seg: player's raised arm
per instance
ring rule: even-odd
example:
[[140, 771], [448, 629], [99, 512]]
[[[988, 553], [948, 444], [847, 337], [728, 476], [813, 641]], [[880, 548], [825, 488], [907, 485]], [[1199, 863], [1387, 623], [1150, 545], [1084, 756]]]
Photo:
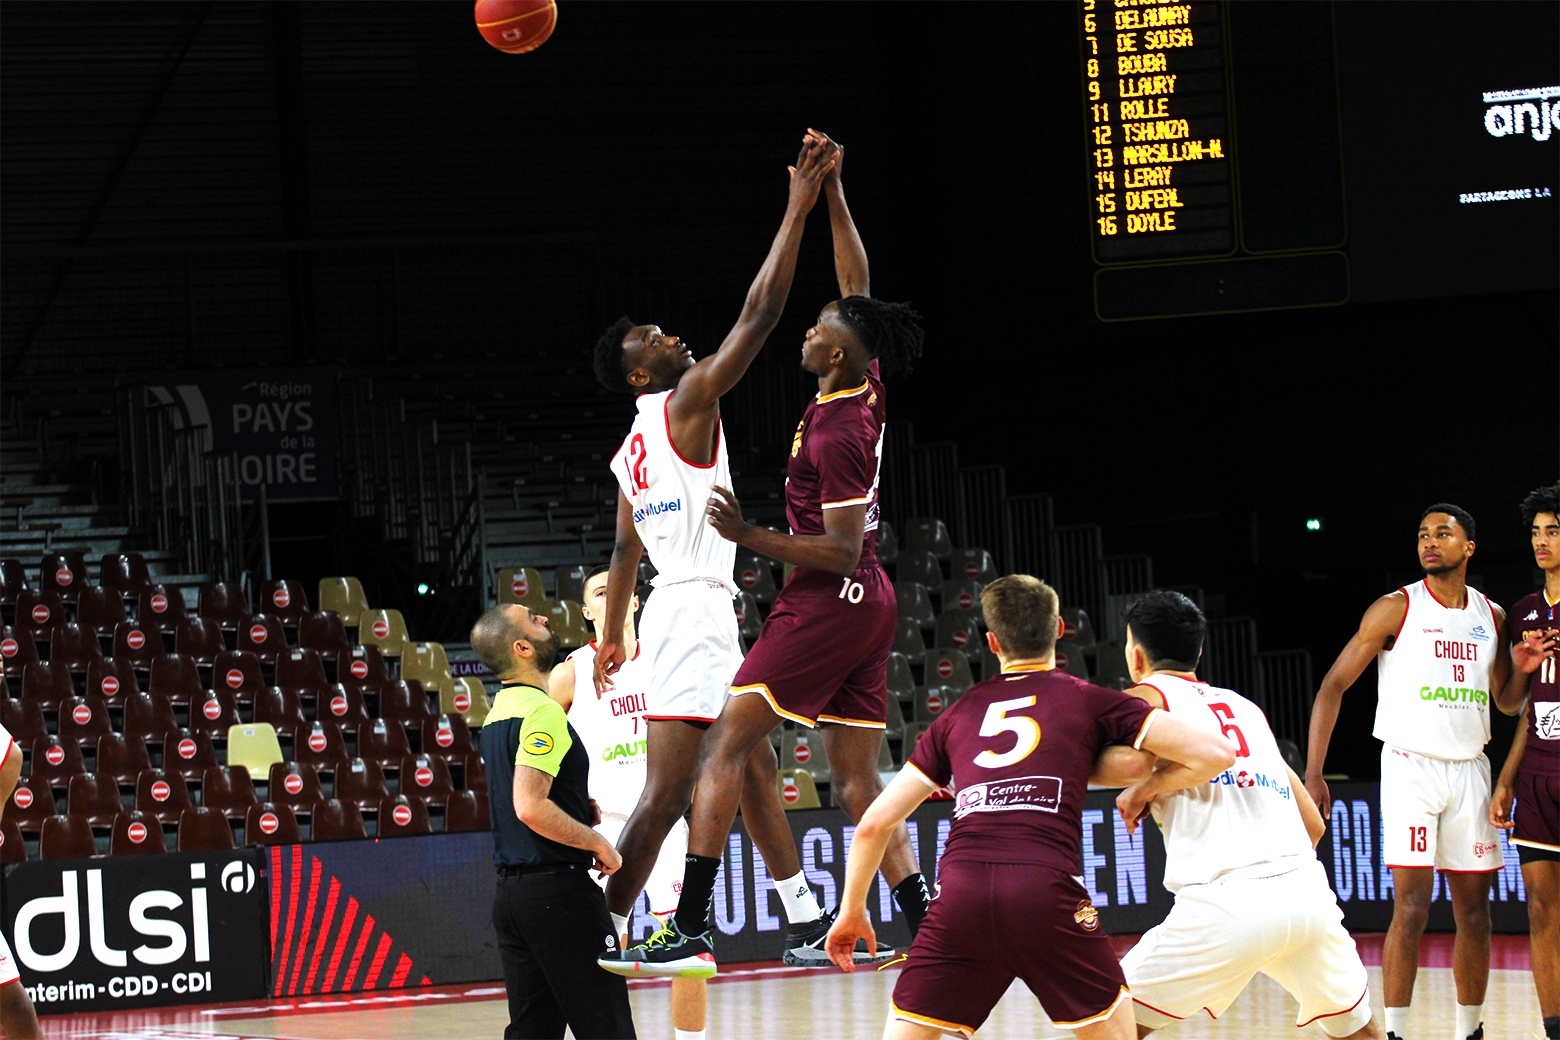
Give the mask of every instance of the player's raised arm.
[[633, 507], [619, 489], [614, 548], [611, 558], [606, 595], [605, 616], [602, 620], [603, 636], [595, 654], [594, 681], [599, 695], [610, 685], [610, 676], [625, 662], [624, 630], [629, 609], [637, 583], [638, 569], [643, 553], [643, 543], [633, 523]]
[[809, 135], [826, 143], [834, 145], [837, 150], [834, 168], [825, 177], [823, 189], [830, 214], [834, 258], [840, 297], [859, 296], [870, 296], [870, 275], [866, 252], [845, 200], [842, 182], [843, 148], [820, 131], [809, 128]]
[[854, 953], [858, 939], [865, 939], [869, 954], [875, 957], [877, 947], [875, 935], [866, 906], [866, 896], [879, 869], [890, 839], [909, 816], [936, 788], [917, 767], [907, 765], [867, 808], [858, 825], [850, 847], [844, 889], [840, 898], [837, 917], [826, 939], [825, 947], [830, 959], [846, 973], [855, 971]]
[[1331, 736], [1337, 720], [1343, 694], [1355, 682], [1378, 653], [1390, 647], [1402, 625], [1407, 613], [1407, 598], [1399, 591], [1379, 598], [1366, 611], [1359, 629], [1339, 655], [1323, 680], [1314, 700], [1311, 718], [1306, 765], [1305, 786], [1324, 818], [1330, 813], [1330, 793], [1322, 776]]
[[682, 378], [668, 406], [674, 420], [680, 420], [710, 408], [742, 378], [781, 316], [793, 281], [796, 260], [807, 215], [816, 202], [824, 178], [834, 164], [833, 145], [811, 139], [803, 146], [795, 167], [791, 168], [790, 194], [784, 219], [770, 251], [749, 290], [739, 319], [716, 353], [695, 364]]

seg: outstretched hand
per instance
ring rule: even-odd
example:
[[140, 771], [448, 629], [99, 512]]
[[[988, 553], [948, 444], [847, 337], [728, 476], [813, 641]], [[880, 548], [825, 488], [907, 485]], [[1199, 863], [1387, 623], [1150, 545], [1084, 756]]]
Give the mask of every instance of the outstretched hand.
[[744, 533], [749, 526], [743, 518], [740, 503], [729, 489], [717, 485], [712, 488], [712, 494], [707, 506], [708, 523], [724, 538], [729, 541], [740, 543]]
[[791, 178], [789, 203], [791, 207], [804, 214], [810, 211], [816, 201], [825, 177], [833, 168], [837, 160], [838, 148], [832, 142], [804, 139], [804, 143], [794, 166], [789, 167]]
[[1560, 630], [1550, 629], [1544, 631], [1529, 631], [1520, 642], [1512, 645], [1511, 650], [1513, 665], [1521, 672], [1530, 674], [1536, 671], [1545, 660], [1560, 651]]

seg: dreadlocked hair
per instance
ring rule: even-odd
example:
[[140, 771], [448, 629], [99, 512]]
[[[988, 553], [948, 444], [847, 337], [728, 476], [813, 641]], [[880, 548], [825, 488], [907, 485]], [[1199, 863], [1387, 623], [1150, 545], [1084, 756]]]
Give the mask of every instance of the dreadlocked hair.
[[921, 315], [907, 303], [895, 303], [856, 294], [839, 300], [837, 306], [841, 319], [854, 333], [873, 358], [878, 358], [883, 375], [908, 375], [923, 351], [924, 332], [920, 325]]
[[631, 393], [632, 388], [627, 379], [623, 364], [623, 340], [636, 325], [626, 316], [622, 316], [605, 331], [596, 342], [593, 352], [593, 370], [601, 385], [612, 392]]
[[1524, 527], [1531, 527], [1539, 513], [1549, 513], [1560, 519], [1560, 482], [1535, 489], [1526, 496], [1520, 505]]

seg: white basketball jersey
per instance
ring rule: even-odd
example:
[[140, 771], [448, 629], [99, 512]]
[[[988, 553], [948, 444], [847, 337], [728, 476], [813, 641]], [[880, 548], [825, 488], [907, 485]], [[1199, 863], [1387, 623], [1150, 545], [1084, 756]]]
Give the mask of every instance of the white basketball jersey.
[[736, 595], [733, 572], [737, 545], [721, 537], [707, 521], [706, 508], [714, 486], [732, 487], [723, 427], [717, 422], [714, 462], [704, 467], [684, 460], [672, 442], [667, 407], [674, 390], [640, 396], [637, 401], [638, 413], [629, 434], [612, 460], [612, 470], [633, 511], [634, 525], [658, 573], [651, 584], [659, 586], [700, 579], [721, 583]]
[[1142, 682], [1161, 692], [1171, 715], [1211, 732], [1219, 732], [1239, 746], [1234, 766], [1207, 783], [1156, 799], [1152, 811], [1161, 828], [1167, 856], [1165, 885], [1172, 893], [1186, 885], [1205, 884], [1230, 871], [1272, 863], [1276, 872], [1316, 859], [1295, 799], [1287, 768], [1262, 710], [1240, 694], [1173, 675], [1154, 674]]
[[1490, 600], [1475, 589], [1467, 588], [1465, 608], [1455, 610], [1442, 605], [1423, 580], [1404, 589], [1408, 608], [1391, 649], [1378, 654], [1378, 704], [1373, 735], [1384, 743], [1422, 755], [1447, 760], [1466, 760], [1478, 757], [1490, 738], [1490, 674], [1499, 636]]
[[575, 692], [567, 719], [590, 757], [589, 796], [597, 801], [603, 813], [615, 813], [625, 817], [633, 812], [647, 779], [646, 699], [638, 653], [612, 676], [613, 688], [598, 696], [594, 683], [595, 641], [571, 653], [567, 659], [575, 664]]

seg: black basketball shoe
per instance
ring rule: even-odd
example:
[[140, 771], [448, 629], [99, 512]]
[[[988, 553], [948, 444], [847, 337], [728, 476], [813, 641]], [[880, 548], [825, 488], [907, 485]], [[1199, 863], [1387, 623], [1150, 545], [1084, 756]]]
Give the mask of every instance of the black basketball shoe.
[[[799, 924], [788, 924], [785, 948], [782, 959], [784, 964], [795, 967], [822, 968], [832, 964], [825, 949], [825, 939], [835, 920], [837, 909], [826, 910], [816, 921]], [[858, 965], [883, 964], [899, 955], [892, 947], [879, 943], [876, 955], [868, 954], [865, 939], [858, 939], [853, 961]]]
[[598, 958], [598, 964], [607, 971], [626, 976], [705, 978], [715, 975], [718, 969], [709, 932], [696, 936], [687, 936], [679, 930], [674, 916], [667, 919], [662, 927], [641, 944], [619, 951], [610, 952]]

